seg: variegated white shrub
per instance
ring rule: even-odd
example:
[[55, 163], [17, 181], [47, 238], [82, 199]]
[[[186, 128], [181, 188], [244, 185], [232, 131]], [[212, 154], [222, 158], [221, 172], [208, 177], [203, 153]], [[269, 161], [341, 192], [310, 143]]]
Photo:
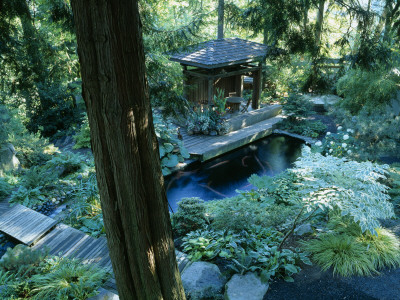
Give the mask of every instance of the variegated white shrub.
[[311, 211], [318, 207], [322, 209], [329, 209], [338, 208], [343, 215], [351, 216], [360, 226], [363, 232], [368, 230], [372, 233], [375, 233], [375, 228], [380, 227], [379, 219], [386, 219], [394, 216], [393, 205], [387, 200], [391, 199], [387, 193], [387, 187], [378, 181], [384, 178], [388, 166], [375, 164], [370, 162], [358, 162], [331, 156], [324, 156], [318, 153], [312, 153], [309, 147], [304, 146], [302, 155], [295, 163], [295, 167], [291, 171], [303, 178], [301, 190], [307, 211]]

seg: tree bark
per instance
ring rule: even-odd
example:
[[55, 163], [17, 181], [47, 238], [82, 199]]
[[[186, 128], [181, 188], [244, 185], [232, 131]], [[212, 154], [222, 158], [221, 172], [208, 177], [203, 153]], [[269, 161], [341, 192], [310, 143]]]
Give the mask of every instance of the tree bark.
[[218, 5], [218, 34], [217, 38], [219, 39], [223, 39], [224, 37], [224, 0], [219, 0]]
[[146, 76], [141, 24], [136, 0], [71, 0], [75, 21], [83, 85], [83, 95], [88, 113], [96, 171], [109, 250], [120, 298], [129, 300], [136, 299], [185, 299], [176, 260], [169, 215], [158, 153], [158, 146], [153, 125]]
[[315, 45], [318, 49], [320, 46], [322, 31], [324, 16], [324, 9], [326, 0], [319, 0], [318, 7], [316, 24], [315, 35]]

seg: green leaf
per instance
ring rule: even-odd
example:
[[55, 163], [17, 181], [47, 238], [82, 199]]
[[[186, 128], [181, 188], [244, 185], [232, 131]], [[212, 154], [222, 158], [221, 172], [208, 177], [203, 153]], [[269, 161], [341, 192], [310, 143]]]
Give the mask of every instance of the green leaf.
[[284, 279], [286, 282], [294, 282], [294, 279], [290, 276], [285, 276]]
[[168, 156], [163, 158], [161, 162], [163, 167], [164, 166], [171, 168], [174, 167], [179, 163], [178, 156], [176, 155], [168, 155]]
[[173, 151], [174, 150], [174, 146], [170, 143], [164, 143], [163, 145], [166, 153], [169, 153]]
[[190, 158], [190, 154], [189, 153], [185, 147], [181, 147], [180, 150], [182, 157], [187, 159]]
[[163, 158], [166, 153], [164, 147], [162, 146], [159, 147], [159, 152], [160, 158]]
[[162, 168], [162, 172], [163, 176], [166, 176], [171, 174], [172, 172], [167, 168]]
[[298, 269], [296, 268], [297, 267], [291, 264], [288, 264], [283, 267], [288, 271], [292, 273], [297, 273], [298, 271]]

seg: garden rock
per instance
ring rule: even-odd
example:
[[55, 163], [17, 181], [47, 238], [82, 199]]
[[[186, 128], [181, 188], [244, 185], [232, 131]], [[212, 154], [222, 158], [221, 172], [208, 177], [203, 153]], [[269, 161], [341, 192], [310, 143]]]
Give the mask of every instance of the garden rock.
[[13, 145], [8, 143], [2, 146], [0, 146], [0, 170], [6, 171], [13, 170], [17, 169], [19, 167], [20, 163], [18, 159], [15, 154], [17, 154]]
[[187, 296], [194, 300], [211, 299], [215, 299], [216, 295], [217, 294], [221, 293], [225, 283], [226, 283], [226, 279], [222, 275], [218, 267], [212, 263], [204, 262], [195, 262], [184, 270], [181, 276], [183, 285]]
[[264, 284], [258, 276], [253, 273], [248, 273], [244, 275], [235, 274], [226, 285], [225, 292], [225, 300], [249, 300], [247, 299], [256, 300], [262, 300], [268, 289], [268, 284]]
[[311, 224], [307, 223], [309, 224], [303, 224], [297, 227], [294, 232], [296, 236], [302, 236], [311, 233], [313, 233], [313, 229], [311, 225]]
[[90, 300], [118, 300], [119, 298], [119, 296], [113, 293], [102, 288], [101, 288], [97, 291], [100, 293], [95, 296], [87, 299]]

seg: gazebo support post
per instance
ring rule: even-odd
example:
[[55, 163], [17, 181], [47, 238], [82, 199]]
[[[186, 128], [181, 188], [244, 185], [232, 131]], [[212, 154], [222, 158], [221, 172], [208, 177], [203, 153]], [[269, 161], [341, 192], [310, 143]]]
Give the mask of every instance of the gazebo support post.
[[243, 76], [241, 75], [236, 75], [235, 78], [235, 88], [236, 96], [238, 97], [242, 97], [243, 93]]
[[189, 77], [186, 73], [187, 69], [188, 69], [186, 65], [183, 65], [181, 64], [183, 68], [183, 97], [186, 99], [188, 99], [188, 95], [189, 81]]
[[253, 79], [253, 87], [252, 104], [252, 108], [255, 109], [259, 109], [260, 107], [260, 98], [262, 86], [262, 61], [261, 63], [260, 61], [258, 70], [254, 72]]
[[213, 103], [214, 87], [214, 77], [209, 77], [208, 80], [208, 104], [210, 107]]

